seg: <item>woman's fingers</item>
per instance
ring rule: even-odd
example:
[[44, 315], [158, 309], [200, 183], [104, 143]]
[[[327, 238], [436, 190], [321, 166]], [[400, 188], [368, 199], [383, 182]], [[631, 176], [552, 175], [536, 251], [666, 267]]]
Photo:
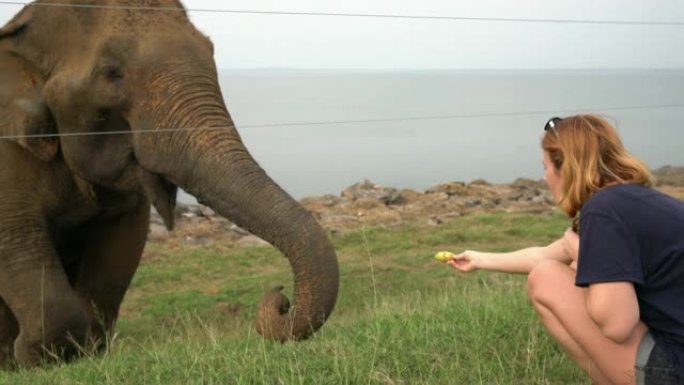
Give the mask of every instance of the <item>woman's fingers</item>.
[[434, 258], [440, 261], [448, 264], [454, 268], [464, 272], [468, 272], [474, 269], [468, 250], [459, 254], [455, 254], [448, 251], [442, 251], [435, 254]]
[[469, 257], [466, 253], [462, 253], [454, 256], [448, 263], [453, 267], [463, 272], [467, 272], [472, 270], [472, 265]]

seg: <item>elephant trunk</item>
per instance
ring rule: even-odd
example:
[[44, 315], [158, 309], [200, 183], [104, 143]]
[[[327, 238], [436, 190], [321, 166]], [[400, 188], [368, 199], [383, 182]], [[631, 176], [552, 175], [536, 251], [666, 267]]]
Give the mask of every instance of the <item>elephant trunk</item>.
[[[155, 139], [154, 149], [148, 149], [142, 153], [154, 153], [154, 156], [138, 156], [141, 166], [188, 191], [201, 202], [238, 225], [274, 245], [288, 258], [294, 274], [294, 303], [291, 307], [288, 299], [280, 291], [282, 287], [272, 290], [264, 295], [258, 308], [256, 324], [258, 332], [263, 335], [280, 341], [305, 339], [322, 326], [333, 310], [337, 298], [339, 274], [336, 256], [328, 237], [313, 216], [269, 178], [244, 147], [229, 117], [223, 123], [211, 118], [211, 126], [221, 126], [221, 129], [195, 129], [170, 135], [161, 134]], [[208, 121], [204, 119], [202, 126], [206, 127]]]

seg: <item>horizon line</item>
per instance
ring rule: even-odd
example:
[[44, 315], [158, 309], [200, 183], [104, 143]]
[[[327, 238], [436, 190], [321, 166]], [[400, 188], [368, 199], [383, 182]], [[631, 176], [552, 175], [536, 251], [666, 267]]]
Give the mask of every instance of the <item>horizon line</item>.
[[684, 72], [684, 67], [641, 68], [600, 67], [598, 68], [452, 68], [377, 68], [369, 67], [365, 68], [325, 67], [288, 67], [267, 66], [263, 67], [216, 67], [220, 71], [318, 71], [341, 72]]

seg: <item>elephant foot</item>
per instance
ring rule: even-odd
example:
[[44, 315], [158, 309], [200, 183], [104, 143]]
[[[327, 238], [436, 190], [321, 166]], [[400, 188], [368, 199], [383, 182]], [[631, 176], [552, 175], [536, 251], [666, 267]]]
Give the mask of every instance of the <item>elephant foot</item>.
[[14, 367], [14, 351], [13, 347], [14, 341], [17, 337], [19, 330], [16, 320], [8, 308], [0, 298], [0, 369], [6, 369]]
[[45, 363], [64, 361], [70, 361], [80, 356], [89, 351], [88, 344], [91, 325], [85, 317], [74, 316], [58, 325], [54, 325], [42, 335], [28, 335], [22, 331], [19, 335], [14, 344], [14, 356], [18, 365], [26, 367], [36, 366]]
[[0, 369], [8, 369], [12, 367], [14, 362], [14, 356], [13, 347], [11, 343], [9, 344], [4, 344], [0, 345]]
[[108, 349], [111, 336], [111, 332], [106, 327], [99, 323], [93, 323], [90, 332], [87, 344], [88, 348], [87, 352], [94, 354], [100, 354], [104, 352]]

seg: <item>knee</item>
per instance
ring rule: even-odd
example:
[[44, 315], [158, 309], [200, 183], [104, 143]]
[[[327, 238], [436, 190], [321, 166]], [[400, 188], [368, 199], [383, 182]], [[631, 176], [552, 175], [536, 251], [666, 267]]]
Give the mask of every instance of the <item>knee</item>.
[[527, 282], [527, 294], [531, 301], [536, 305], [544, 301], [545, 294], [552, 292], [559, 281], [561, 268], [568, 267], [559, 261], [551, 260], [543, 260], [536, 264], [532, 269], [528, 275]]

